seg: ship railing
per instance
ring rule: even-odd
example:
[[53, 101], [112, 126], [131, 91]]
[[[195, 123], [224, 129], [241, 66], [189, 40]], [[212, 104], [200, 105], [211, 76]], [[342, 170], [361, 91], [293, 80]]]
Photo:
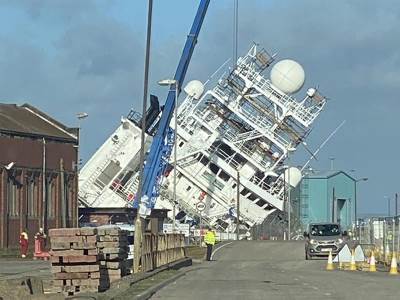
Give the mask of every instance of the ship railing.
[[[289, 147], [290, 143], [276, 133], [270, 129], [272, 125], [267, 119], [260, 116], [254, 116], [254, 114], [247, 110], [242, 106], [237, 108], [233, 109], [237, 114], [241, 115], [246, 119], [250, 120], [249, 124], [254, 126], [253, 124], [258, 125], [256, 126], [260, 128], [259, 132], [266, 136], [275, 143], [282, 149]], [[222, 91], [220, 87], [217, 86], [214, 90], [215, 94], [222, 98], [226, 100], [227, 98], [226, 94]]]
[[236, 144], [235, 145], [236, 136], [233, 132], [228, 130], [223, 133], [223, 137], [228, 141], [232, 143], [237, 149], [240, 154], [244, 154], [248, 159], [252, 160], [257, 163], [260, 167], [265, 168], [269, 168], [270, 164], [271, 164], [269, 160], [264, 157], [262, 158], [259, 156], [254, 156], [254, 150], [247, 147], [244, 143]]
[[236, 169], [241, 165], [235, 160], [233, 158], [234, 155], [229, 155], [221, 149], [218, 148], [218, 146], [213, 145], [212, 144], [210, 148], [208, 148], [207, 152], [212, 155], [215, 154], [219, 157], [221, 158], [228, 164], [232, 167]]
[[259, 177], [254, 175], [250, 180], [250, 182], [251, 182], [255, 184], [264, 190], [270, 192], [271, 190], [271, 186], [265, 183], [262, 179], [262, 178]]
[[322, 109], [318, 109], [316, 113], [311, 113], [311, 111], [298, 102], [293, 98], [285, 94], [277, 92], [271, 85], [270, 81], [266, 79], [258, 72], [250, 68], [244, 68], [244, 67], [240, 69], [239, 76], [242, 76], [254, 83], [254, 85], [268, 97], [274, 96], [274, 97], [280, 104], [284, 106], [295, 116], [306, 124], [308, 125], [311, 124], [321, 110]]

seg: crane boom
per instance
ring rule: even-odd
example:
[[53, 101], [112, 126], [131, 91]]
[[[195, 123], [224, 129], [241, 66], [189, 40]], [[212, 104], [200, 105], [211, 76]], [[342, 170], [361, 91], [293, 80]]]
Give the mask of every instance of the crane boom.
[[[147, 205], [150, 209], [154, 207], [157, 194], [157, 186], [159, 183], [162, 176], [165, 165], [165, 158], [169, 156], [171, 151], [165, 148], [171, 149], [173, 144], [171, 146], [171, 134], [173, 134], [169, 126], [175, 107], [175, 95], [176, 91], [180, 92], [180, 85], [183, 83], [197, 40], [210, 0], [201, 0], [189, 34], [186, 41], [178, 66], [175, 73], [174, 80], [176, 80], [178, 88], [174, 90], [170, 88], [165, 104], [156, 135], [155, 135], [145, 164], [142, 184], [142, 195], [136, 195], [136, 199], [139, 200], [143, 196], [147, 196], [150, 201]], [[134, 207], [138, 207], [139, 201], [134, 201]]]

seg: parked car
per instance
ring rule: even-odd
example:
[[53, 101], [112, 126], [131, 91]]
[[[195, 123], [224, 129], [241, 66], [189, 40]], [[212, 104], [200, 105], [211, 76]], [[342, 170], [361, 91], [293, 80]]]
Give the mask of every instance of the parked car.
[[308, 225], [308, 231], [304, 232], [305, 242], [305, 259], [308, 260], [314, 257], [319, 256], [319, 257], [328, 256], [330, 251], [332, 252], [332, 255], [336, 255], [342, 248], [346, 243], [347, 231], [342, 232], [339, 224], [335, 223], [312, 223]]

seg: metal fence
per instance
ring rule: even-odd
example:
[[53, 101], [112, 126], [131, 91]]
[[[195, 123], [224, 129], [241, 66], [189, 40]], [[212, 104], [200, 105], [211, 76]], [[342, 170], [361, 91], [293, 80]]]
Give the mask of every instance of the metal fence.
[[360, 220], [358, 222], [353, 228], [353, 239], [361, 245], [367, 248], [373, 249], [378, 260], [389, 263], [393, 254], [394, 254], [398, 260], [400, 256], [400, 215], [395, 217], [379, 217]]

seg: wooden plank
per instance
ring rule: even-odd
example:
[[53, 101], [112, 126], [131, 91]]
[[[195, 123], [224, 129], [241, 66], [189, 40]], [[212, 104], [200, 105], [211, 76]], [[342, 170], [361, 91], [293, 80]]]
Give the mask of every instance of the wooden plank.
[[89, 273], [86, 272], [82, 273], [67, 273], [61, 272], [63, 273], [55, 273], [54, 276], [57, 279], [85, 279], [89, 278]]
[[51, 266], [51, 273], [57, 273], [62, 272], [62, 266]]
[[82, 227], [84, 228], [80, 228], [80, 230], [78, 234], [78, 235], [93, 236], [97, 234], [97, 229], [92, 227]]
[[96, 263], [97, 261], [97, 256], [93, 255], [84, 255], [80, 256], [68, 256], [60, 257], [61, 263], [65, 264], [68, 263]]
[[127, 242], [128, 241], [122, 241], [110, 242], [106, 241], [108, 242], [97, 242], [97, 247], [100, 248], [111, 248], [126, 247], [128, 245]]
[[125, 236], [109, 236], [105, 235], [103, 236], [99, 236], [99, 241], [104, 242], [114, 242], [123, 241], [123, 242], [127, 241], [127, 237]]
[[117, 248], [104, 248], [100, 249], [100, 253], [105, 254], [123, 254], [127, 253], [128, 249], [127, 247], [119, 247]]
[[67, 236], [73, 236], [78, 235], [80, 231], [79, 228], [57, 228], [55, 229], [49, 229], [49, 236], [51, 237], [62, 236], [66, 237]]
[[65, 272], [69, 273], [80, 272], [95, 272], [99, 271], [99, 265], [95, 264], [97, 265], [85, 265], [63, 266], [62, 268]]
[[101, 277], [101, 276], [100, 272], [92, 272], [89, 274], [89, 278], [98, 279], [102, 278]]
[[78, 250], [83, 249], [96, 249], [97, 247], [96, 242], [76, 242], [72, 243], [71, 248], [74, 249]]
[[73, 285], [78, 286], [87, 286], [98, 287], [100, 284], [100, 279], [73, 279], [72, 282]]
[[65, 250], [72, 249], [72, 244], [74, 243], [67, 242], [69, 241], [57, 242], [52, 242], [51, 240], [51, 249], [54, 250]]
[[[78, 250], [71, 249], [67, 250], [52, 250], [49, 252], [51, 256], [79, 256], [84, 255], [84, 250]], [[96, 253], [97, 255], [97, 250]], [[93, 254], [88, 254], [91, 255]]]

